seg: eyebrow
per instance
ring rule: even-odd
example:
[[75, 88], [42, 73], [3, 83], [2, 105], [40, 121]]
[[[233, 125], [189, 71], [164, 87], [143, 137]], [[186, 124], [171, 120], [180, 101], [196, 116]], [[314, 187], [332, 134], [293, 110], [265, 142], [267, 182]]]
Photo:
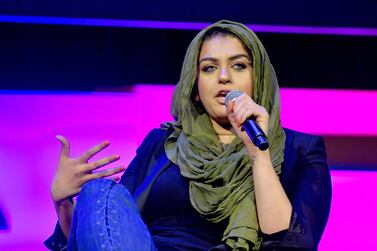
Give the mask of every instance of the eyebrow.
[[[230, 61], [243, 57], [247, 58], [251, 64], [251, 60], [248, 55], [244, 54], [237, 54], [232, 56], [228, 59]], [[199, 64], [201, 64], [201, 62], [206, 61], [210, 61], [217, 62], [218, 60], [217, 58], [211, 57], [206, 57], [201, 59], [200, 58]]]

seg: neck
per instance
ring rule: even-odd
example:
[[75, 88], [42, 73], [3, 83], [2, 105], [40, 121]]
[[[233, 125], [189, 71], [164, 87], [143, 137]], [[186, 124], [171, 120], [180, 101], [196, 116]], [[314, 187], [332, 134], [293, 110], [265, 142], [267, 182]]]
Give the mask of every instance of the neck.
[[229, 144], [232, 142], [235, 137], [235, 135], [233, 131], [233, 129], [230, 123], [223, 123], [225, 124], [219, 123], [211, 118], [210, 118], [212, 125], [216, 133], [220, 143]]

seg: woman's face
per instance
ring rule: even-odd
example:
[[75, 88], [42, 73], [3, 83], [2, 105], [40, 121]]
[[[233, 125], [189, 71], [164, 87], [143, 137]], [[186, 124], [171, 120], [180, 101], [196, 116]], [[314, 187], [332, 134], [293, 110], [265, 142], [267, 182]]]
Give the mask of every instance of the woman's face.
[[229, 36], [222, 37], [217, 36], [205, 41], [202, 45], [198, 61], [198, 94], [195, 98], [197, 101], [200, 100], [211, 119], [221, 124], [228, 123], [227, 113], [226, 115], [225, 97], [228, 92], [232, 90], [240, 90], [251, 96], [252, 92], [252, 69], [251, 60], [248, 55], [248, 53], [239, 39], [235, 37]]

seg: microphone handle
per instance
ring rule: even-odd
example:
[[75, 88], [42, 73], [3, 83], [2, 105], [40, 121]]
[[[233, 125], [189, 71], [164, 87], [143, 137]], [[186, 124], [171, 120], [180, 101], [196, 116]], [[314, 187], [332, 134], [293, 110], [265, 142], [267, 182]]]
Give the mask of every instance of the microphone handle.
[[262, 151], [268, 149], [269, 145], [266, 135], [264, 133], [256, 123], [256, 122], [250, 119], [248, 119], [243, 123], [242, 127], [247, 133], [251, 139], [255, 146], [256, 146]]

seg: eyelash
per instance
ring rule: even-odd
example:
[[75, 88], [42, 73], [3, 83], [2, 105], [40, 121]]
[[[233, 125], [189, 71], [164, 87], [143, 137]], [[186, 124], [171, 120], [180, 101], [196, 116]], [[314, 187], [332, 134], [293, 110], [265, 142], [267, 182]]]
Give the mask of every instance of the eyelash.
[[[235, 66], [239, 66], [234, 70], [240, 71], [246, 69], [244, 68], [248, 68], [246, 67], [248, 66], [243, 63], [236, 63], [232, 65], [232, 69]], [[214, 70], [215, 69], [210, 70], [210, 68], [213, 68], [217, 66], [211, 65], [207, 65], [203, 67], [202, 66], [201, 71], [206, 72], [213, 72]]]

